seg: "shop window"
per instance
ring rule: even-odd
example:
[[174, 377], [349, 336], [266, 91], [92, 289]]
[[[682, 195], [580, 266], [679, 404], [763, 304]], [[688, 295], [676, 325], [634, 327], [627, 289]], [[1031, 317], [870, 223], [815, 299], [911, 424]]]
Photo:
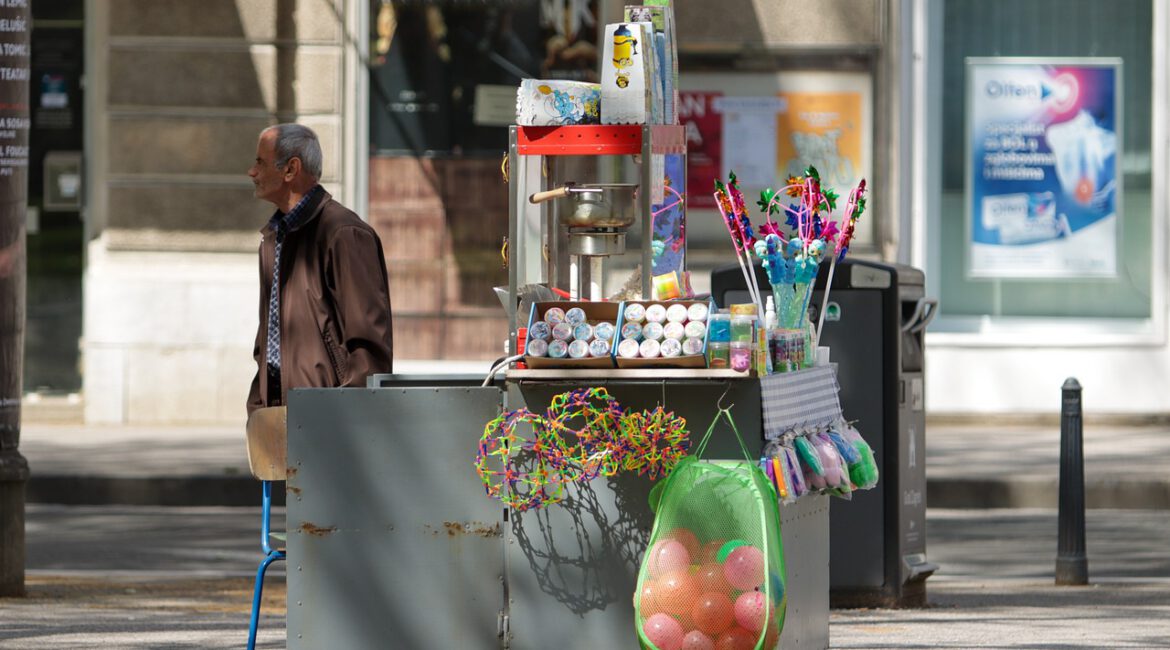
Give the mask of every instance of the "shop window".
[[395, 350], [406, 359], [492, 359], [500, 356], [508, 330], [504, 311], [493, 287], [507, 285], [507, 272], [501, 262], [501, 247], [508, 230], [508, 194], [500, 169], [508, 144], [508, 125], [515, 121], [515, 92], [522, 78], [597, 79], [597, 0], [505, 0], [494, 2], [372, 0], [370, 4], [369, 165], [369, 219], [386, 244], [397, 341], [411, 341]]
[[1152, 178], [1152, 162], [1158, 154], [1151, 135], [1155, 81], [1152, 70], [1154, 10], [1151, 0], [948, 0], [941, 5], [941, 73], [926, 91], [942, 114], [935, 156], [941, 157], [941, 183], [927, 192], [937, 192], [937, 215], [931, 215], [930, 290], [940, 296], [943, 314], [934, 331], [976, 331], [989, 316], [1007, 322], [1013, 318], [1149, 320], [1154, 315], [1155, 221], [1154, 199], [1166, 180]]

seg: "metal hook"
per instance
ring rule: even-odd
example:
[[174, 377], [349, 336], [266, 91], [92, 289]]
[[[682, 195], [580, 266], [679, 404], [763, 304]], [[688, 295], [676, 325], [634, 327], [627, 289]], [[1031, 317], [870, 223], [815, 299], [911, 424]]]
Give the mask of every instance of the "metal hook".
[[664, 412], [666, 409], [666, 382], [664, 378], [661, 383], [661, 398], [660, 405]]
[[726, 411], [735, 405], [733, 404], [729, 405], [728, 407], [724, 407], [722, 403], [724, 398], [729, 394], [731, 384], [728, 381], [725, 385], [725, 389], [719, 399], [717, 403], [717, 408], [721, 411]]

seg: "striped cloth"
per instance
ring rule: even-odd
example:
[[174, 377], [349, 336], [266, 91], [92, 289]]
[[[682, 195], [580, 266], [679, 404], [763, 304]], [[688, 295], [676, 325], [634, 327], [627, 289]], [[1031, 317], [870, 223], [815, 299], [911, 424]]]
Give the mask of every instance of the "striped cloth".
[[769, 440], [778, 438], [785, 432], [799, 427], [827, 425], [843, 417], [839, 400], [839, 388], [834, 369], [830, 366], [812, 368], [795, 372], [772, 374], [761, 378], [761, 395], [765, 438]]

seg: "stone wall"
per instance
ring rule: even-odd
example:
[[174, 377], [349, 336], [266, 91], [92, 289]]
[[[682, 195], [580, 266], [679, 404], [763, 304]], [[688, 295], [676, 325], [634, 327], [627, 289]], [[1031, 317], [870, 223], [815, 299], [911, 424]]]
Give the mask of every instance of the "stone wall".
[[352, 171], [353, 148], [343, 144], [343, 118], [354, 95], [347, 86], [345, 22], [354, 0], [235, 0], [89, 0], [86, 9], [88, 28], [87, 165], [89, 181], [83, 351], [85, 414], [87, 422], [160, 422], [243, 421], [245, 395], [254, 370], [251, 354], [258, 317], [257, 232], [273, 209], [254, 198], [246, 172], [253, 160], [258, 131], [280, 121], [299, 121], [317, 130], [324, 148], [324, 184], [337, 198], [354, 205], [341, 180]]

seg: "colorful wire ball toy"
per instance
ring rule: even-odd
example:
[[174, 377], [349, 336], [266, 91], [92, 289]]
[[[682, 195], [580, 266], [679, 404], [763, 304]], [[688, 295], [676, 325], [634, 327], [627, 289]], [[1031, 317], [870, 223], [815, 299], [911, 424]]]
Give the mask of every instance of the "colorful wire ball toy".
[[668, 474], [685, 454], [690, 445], [685, 419], [665, 411], [660, 405], [655, 410], [629, 413], [623, 418], [621, 430], [623, 469], [647, 475], [653, 480]]
[[[489, 497], [495, 498], [519, 512], [562, 501], [564, 497], [567, 464], [565, 460], [560, 438], [551, 434], [542, 416], [522, 408], [504, 413], [487, 423], [479, 444], [475, 466]], [[516, 433], [517, 425], [528, 424], [533, 432], [530, 438], [522, 437]]]
[[622, 408], [604, 387], [575, 389], [555, 396], [545, 414], [546, 424], [550, 434], [561, 438], [566, 460], [570, 466], [566, 473], [571, 474], [574, 481], [589, 481], [601, 474], [612, 476], [617, 470], [615, 453], [620, 455], [620, 441], [615, 438], [624, 414]]
[[[545, 413], [540, 415], [523, 408], [503, 413], [487, 423], [480, 439], [475, 461], [475, 468], [489, 496], [520, 512], [559, 502], [565, 498], [566, 485], [575, 482], [584, 483], [599, 476], [612, 476], [621, 470], [634, 471], [653, 480], [666, 475], [685, 454], [690, 445], [685, 419], [666, 411], [660, 406], [652, 411], [626, 412], [605, 388], [574, 389], [554, 397]], [[531, 428], [531, 436], [522, 436], [516, 431], [522, 424]]]

